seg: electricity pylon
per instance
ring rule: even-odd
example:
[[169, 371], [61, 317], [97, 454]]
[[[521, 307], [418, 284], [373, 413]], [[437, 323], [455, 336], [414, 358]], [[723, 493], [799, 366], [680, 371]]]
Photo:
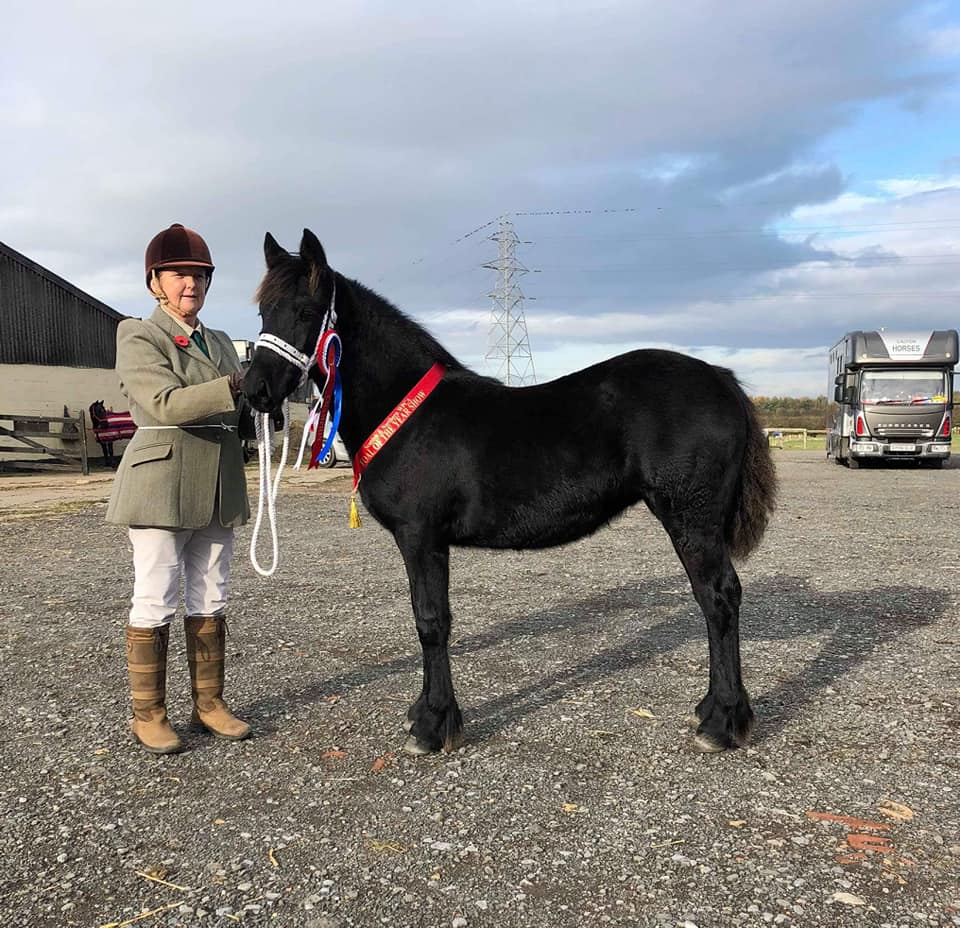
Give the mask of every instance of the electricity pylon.
[[489, 295], [493, 300], [488, 348], [485, 359], [491, 367], [496, 367], [495, 375], [507, 385], [516, 386], [537, 383], [526, 325], [523, 304], [525, 298], [518, 284], [518, 279], [529, 271], [516, 259], [515, 250], [519, 240], [509, 219], [501, 217], [499, 231], [489, 238], [498, 244], [498, 258], [482, 266], [498, 272], [496, 288]]

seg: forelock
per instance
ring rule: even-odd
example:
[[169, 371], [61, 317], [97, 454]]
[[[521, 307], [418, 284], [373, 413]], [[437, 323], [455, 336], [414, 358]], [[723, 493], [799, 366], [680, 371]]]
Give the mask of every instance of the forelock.
[[[296, 256], [291, 255], [289, 259], [269, 269], [260, 284], [254, 297], [255, 302], [271, 304], [279, 302], [282, 298], [291, 296], [296, 293], [298, 283], [305, 272], [304, 261]], [[318, 290], [322, 271], [315, 266], [311, 270], [307, 282], [309, 295], [314, 296]]]

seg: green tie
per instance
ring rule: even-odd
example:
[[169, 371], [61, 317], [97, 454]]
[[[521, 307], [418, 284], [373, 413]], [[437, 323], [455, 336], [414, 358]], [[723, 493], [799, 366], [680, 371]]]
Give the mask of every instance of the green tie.
[[210, 358], [210, 354], [208, 348], [199, 328], [195, 328], [192, 333], [191, 338], [197, 346], [207, 358]]

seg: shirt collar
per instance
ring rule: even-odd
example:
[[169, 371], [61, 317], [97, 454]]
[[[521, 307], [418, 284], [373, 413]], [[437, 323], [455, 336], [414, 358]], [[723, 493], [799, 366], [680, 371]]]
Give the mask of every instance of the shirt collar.
[[190, 327], [182, 320], [173, 314], [168, 312], [164, 309], [165, 314], [176, 323], [188, 336], [192, 336], [194, 331], [198, 331], [205, 340], [205, 331], [199, 319], [197, 321], [196, 329]]

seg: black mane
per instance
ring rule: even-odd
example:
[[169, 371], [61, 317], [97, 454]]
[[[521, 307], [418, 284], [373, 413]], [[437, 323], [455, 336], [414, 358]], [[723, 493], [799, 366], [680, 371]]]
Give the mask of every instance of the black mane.
[[413, 351], [425, 354], [444, 364], [448, 370], [469, 371], [467, 367], [448, 351], [428, 330], [405, 313], [388, 300], [370, 288], [356, 280], [337, 274], [338, 286], [338, 301], [341, 281], [346, 283], [352, 292], [354, 300], [363, 310], [363, 316], [365, 325], [388, 330], [391, 338], [400, 340], [401, 344], [407, 343]]
[[[448, 370], [469, 371], [467, 367], [448, 351], [432, 334], [388, 300], [357, 280], [348, 278], [331, 270], [337, 282], [337, 302], [352, 298], [359, 313], [351, 312], [351, 319], [365, 328], [385, 334], [399, 344], [408, 346], [410, 354], [423, 354], [443, 363]], [[307, 278], [307, 292], [312, 297], [318, 296], [324, 274], [297, 255], [292, 254], [268, 269], [254, 296], [254, 302], [272, 304], [296, 292], [301, 279]]]

